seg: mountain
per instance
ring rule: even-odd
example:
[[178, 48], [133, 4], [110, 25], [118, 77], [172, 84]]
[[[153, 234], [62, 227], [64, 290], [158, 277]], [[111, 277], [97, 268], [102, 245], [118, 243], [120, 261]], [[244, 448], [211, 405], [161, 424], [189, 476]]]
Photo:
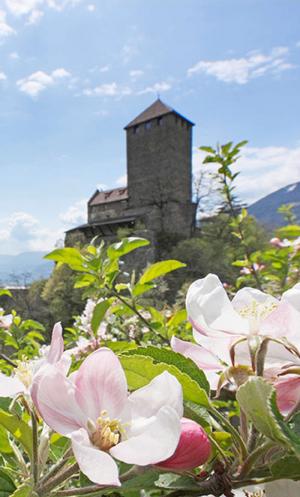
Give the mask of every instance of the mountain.
[[284, 204], [294, 204], [294, 208], [293, 211], [297, 217], [297, 221], [300, 225], [300, 180], [299, 182], [288, 185], [268, 195], [257, 201], [248, 208], [249, 213], [253, 216], [266, 227], [272, 229], [286, 224], [282, 215], [277, 212], [277, 209]]
[[8, 285], [21, 286], [35, 280], [48, 277], [52, 270], [54, 264], [50, 261], [44, 260], [43, 257], [47, 252], [37, 252], [26, 252], [16, 255], [0, 255], [0, 279], [1, 285]]

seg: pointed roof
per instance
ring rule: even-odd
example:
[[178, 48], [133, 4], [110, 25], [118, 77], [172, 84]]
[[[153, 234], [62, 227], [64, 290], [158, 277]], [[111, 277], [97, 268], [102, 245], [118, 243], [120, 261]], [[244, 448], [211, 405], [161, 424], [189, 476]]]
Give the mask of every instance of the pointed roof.
[[157, 100], [148, 107], [133, 120], [123, 129], [127, 129], [134, 126], [135, 126], [148, 121], [162, 116], [167, 114], [174, 113], [179, 116], [186, 121], [191, 125], [195, 125], [194, 124], [169, 106], [167, 105], [158, 98]]

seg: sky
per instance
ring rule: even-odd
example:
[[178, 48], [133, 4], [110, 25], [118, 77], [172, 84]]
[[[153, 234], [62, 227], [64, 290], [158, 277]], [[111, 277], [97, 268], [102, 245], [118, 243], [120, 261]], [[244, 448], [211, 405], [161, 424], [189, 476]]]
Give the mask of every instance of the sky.
[[202, 166], [198, 146], [248, 139], [249, 143], [238, 165], [240, 172], [238, 191], [242, 200], [249, 203], [283, 186], [300, 180], [300, 33], [299, 29], [300, 3], [296, 0], [109, 0], [0, 0], [0, 254], [15, 254], [26, 251], [51, 249], [57, 240], [61, 240], [66, 229], [86, 221], [86, 202], [97, 188], [112, 188], [126, 183], [126, 155], [124, 126], [156, 99], [158, 93], [162, 100], [195, 123], [193, 138], [193, 160], [195, 172]]

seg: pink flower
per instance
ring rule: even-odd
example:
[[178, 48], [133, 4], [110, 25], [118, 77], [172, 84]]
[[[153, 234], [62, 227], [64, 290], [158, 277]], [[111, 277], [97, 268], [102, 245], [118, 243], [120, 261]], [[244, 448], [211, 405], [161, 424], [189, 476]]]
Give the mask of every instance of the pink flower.
[[82, 472], [93, 482], [100, 485], [120, 485], [117, 466], [113, 457], [127, 463], [143, 466], [156, 463], [170, 457], [177, 447], [180, 435], [180, 419], [183, 413], [182, 388], [175, 377], [165, 372], [156, 377], [146, 386], [128, 395], [125, 375], [117, 356], [108, 348], [101, 348], [89, 355], [81, 365], [78, 371], [67, 378], [57, 367], [49, 367], [37, 387], [37, 406], [42, 417], [49, 426], [56, 431], [71, 438], [74, 455]]
[[157, 464], [158, 467], [175, 471], [189, 470], [204, 464], [209, 458], [211, 451], [211, 444], [203, 428], [193, 421], [186, 418], [181, 418], [181, 432], [178, 445], [173, 455], [168, 459]]
[[30, 396], [30, 389], [33, 396], [35, 392], [31, 389], [33, 382], [37, 383], [45, 366], [55, 364], [67, 373], [68, 372], [71, 360], [64, 352], [64, 345], [62, 333], [62, 328], [60, 323], [56, 323], [53, 329], [51, 343], [50, 347], [45, 348], [44, 356], [30, 361], [17, 361], [17, 367], [14, 371], [12, 376], [8, 376], [0, 373], [0, 397], [14, 397], [22, 393]]

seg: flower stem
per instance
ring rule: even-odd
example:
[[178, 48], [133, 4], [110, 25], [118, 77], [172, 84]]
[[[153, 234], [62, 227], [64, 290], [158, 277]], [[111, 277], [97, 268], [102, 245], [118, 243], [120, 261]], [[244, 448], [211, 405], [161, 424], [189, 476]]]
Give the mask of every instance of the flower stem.
[[32, 458], [32, 473], [34, 484], [37, 484], [38, 480], [39, 469], [38, 466], [38, 425], [36, 416], [34, 411], [32, 409], [31, 411], [32, 433], [32, 440], [33, 444], [32, 445], [33, 449]]
[[247, 448], [245, 443], [234, 426], [223, 416], [219, 413], [217, 409], [211, 406], [209, 409], [211, 412], [211, 414], [217, 418], [221, 425], [224, 425], [231, 434], [234, 442], [240, 449], [240, 453], [242, 457], [242, 460], [245, 460], [247, 456]]
[[246, 459], [239, 472], [238, 478], [242, 479], [243, 478], [249, 473], [253, 466], [263, 455], [267, 453], [267, 451], [275, 445], [273, 441], [268, 441], [256, 448]]
[[36, 490], [37, 494], [41, 497], [45, 497], [49, 492], [62, 483], [66, 482], [73, 475], [78, 472], [79, 468], [77, 463], [73, 463], [75, 464], [70, 465], [61, 472], [55, 477], [49, 480], [45, 485], [41, 486], [39, 486]]
[[44, 485], [47, 481], [56, 475], [63, 467], [68, 462], [68, 458], [72, 455], [72, 450], [70, 447], [65, 453], [61, 459], [54, 465], [52, 467], [48, 473], [40, 480], [40, 486]]

